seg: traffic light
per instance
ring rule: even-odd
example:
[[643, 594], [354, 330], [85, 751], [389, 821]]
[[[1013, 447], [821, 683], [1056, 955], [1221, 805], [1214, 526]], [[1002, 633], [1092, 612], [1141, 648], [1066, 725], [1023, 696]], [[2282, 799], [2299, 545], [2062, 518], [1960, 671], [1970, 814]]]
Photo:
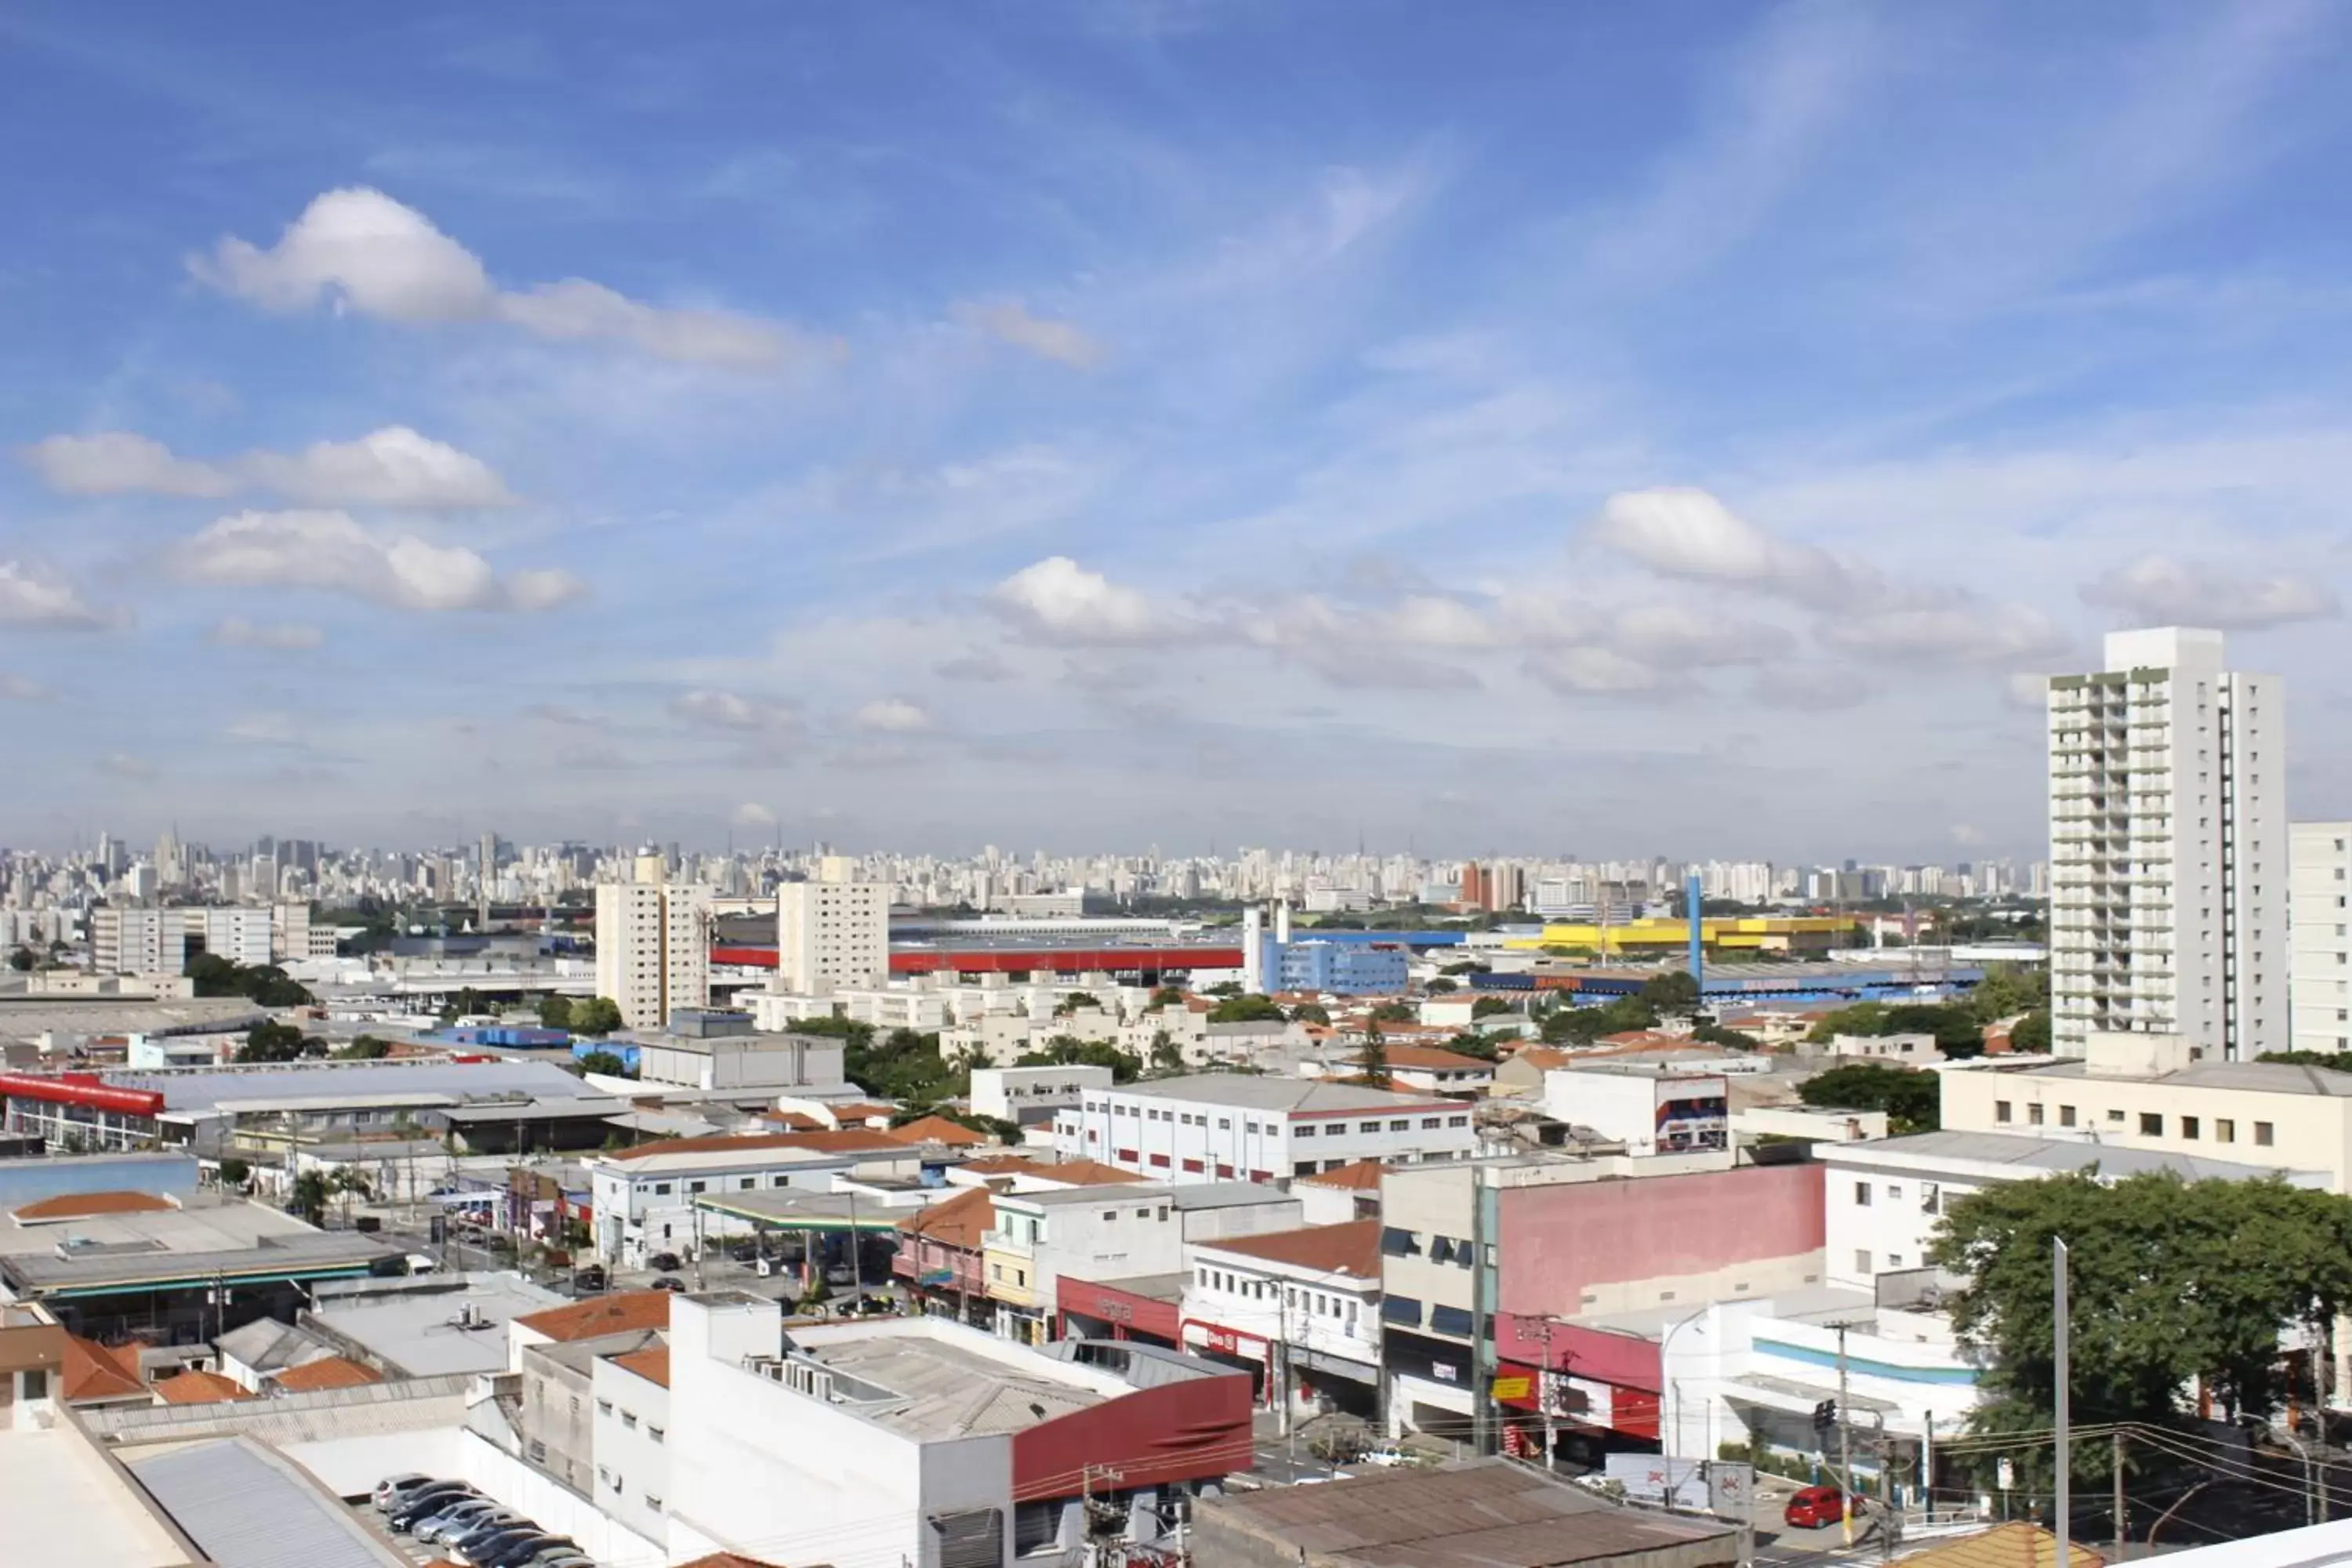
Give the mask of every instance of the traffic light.
[[1814, 1408], [1812, 1415], [1812, 1424], [1817, 1432], [1826, 1433], [1837, 1425], [1838, 1414], [1836, 1400], [1830, 1399], [1819, 1402]]

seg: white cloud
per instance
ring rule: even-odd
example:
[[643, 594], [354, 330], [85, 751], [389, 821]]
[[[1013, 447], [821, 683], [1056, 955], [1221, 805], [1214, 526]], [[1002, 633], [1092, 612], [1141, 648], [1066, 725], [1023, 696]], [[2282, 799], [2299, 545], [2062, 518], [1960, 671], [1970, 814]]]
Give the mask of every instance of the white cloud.
[[852, 722], [857, 729], [884, 733], [914, 733], [927, 731], [934, 727], [933, 717], [919, 705], [901, 698], [888, 697], [868, 701], [853, 715]]
[[1113, 584], [1103, 574], [1085, 569], [1069, 557], [1054, 555], [1003, 579], [990, 592], [991, 604], [1029, 635], [1045, 642], [1066, 644], [1143, 644], [1172, 640], [1188, 629], [1138, 590]]
[[1625, 694], [1660, 691], [1673, 683], [1654, 667], [1608, 647], [1585, 646], [1530, 656], [1523, 665], [1528, 675], [1560, 692], [1583, 695]]
[[1708, 491], [1693, 488], [1663, 487], [1611, 495], [1591, 527], [1590, 536], [1657, 574], [1678, 579], [1735, 584], [1809, 603], [1822, 603], [1853, 586], [1853, 570], [1824, 551], [1782, 542], [1734, 512]]
[[738, 806], [730, 816], [730, 824], [739, 828], [772, 828], [777, 824], [778, 816], [771, 807], [756, 803], [746, 803]]
[[48, 629], [93, 630], [119, 624], [120, 617], [110, 616], [91, 607], [70, 584], [13, 560], [0, 560], [0, 624]]
[[96, 764], [100, 771], [115, 777], [140, 782], [148, 782], [158, 778], [158, 770], [152, 763], [127, 753], [114, 752], [101, 757]]
[[218, 585], [284, 587], [341, 593], [402, 609], [425, 612], [545, 609], [586, 591], [569, 573], [525, 572], [502, 579], [480, 554], [461, 546], [439, 545], [411, 535], [380, 536], [339, 510], [248, 511], [219, 519], [171, 549], [168, 563], [183, 580]]
[[305, 744], [299, 737], [298, 722], [289, 715], [279, 712], [259, 712], [244, 715], [231, 722], [225, 731], [228, 739], [244, 744], [272, 747], [299, 748]]
[[934, 673], [945, 679], [983, 684], [1003, 683], [1017, 679], [1018, 671], [997, 652], [987, 649], [975, 649], [940, 661], [933, 667]]
[[1506, 630], [1496, 614], [1480, 610], [1455, 598], [1434, 595], [1417, 595], [1405, 597], [1388, 618], [1388, 632], [1398, 640], [1423, 647], [1464, 649], [1494, 647], [1506, 640]]
[[1793, 664], [1777, 660], [1755, 671], [1748, 689], [1749, 699], [1768, 708], [1791, 711], [1832, 711], [1856, 707], [1875, 695], [1875, 684], [1861, 671], [1850, 668], [1818, 664]]
[[27, 678], [0, 670], [0, 700], [34, 701], [42, 700], [48, 695], [47, 689]]
[[798, 730], [801, 721], [797, 707], [787, 702], [749, 698], [722, 690], [698, 689], [682, 694], [670, 702], [671, 712], [681, 721], [697, 727], [750, 732], [782, 733]]
[[2069, 638], [2044, 615], [2024, 607], [1980, 603], [1958, 597], [1947, 605], [1925, 605], [1876, 609], [1858, 605], [1852, 613], [1824, 616], [1815, 634], [1822, 642], [1864, 657], [1934, 662], [1996, 663], [2052, 658], [2069, 647]]
[[51, 489], [71, 494], [110, 494], [137, 491], [180, 496], [225, 497], [237, 489], [236, 479], [211, 464], [177, 458], [160, 441], [130, 432], [104, 432], [85, 436], [52, 436], [21, 449], [25, 459]]
[[318, 626], [301, 623], [256, 623], [236, 616], [221, 619], [209, 632], [208, 640], [217, 646], [289, 651], [313, 649], [322, 645], [325, 632]]
[[2245, 578], [2206, 564], [2161, 554], [2147, 554], [2105, 574], [2080, 590], [2084, 602], [2121, 611], [2136, 623], [2195, 625], [2224, 629], [2256, 629], [2305, 620], [2330, 618], [2342, 613], [2338, 595], [2322, 583], [2292, 576]]
[[969, 302], [957, 308], [958, 319], [1000, 341], [1038, 357], [1082, 370], [1094, 368], [1105, 356], [1104, 345], [1073, 323], [1034, 315], [1019, 301]]
[[469, 509], [507, 505], [514, 500], [499, 476], [480, 459], [406, 426], [383, 427], [351, 442], [317, 442], [292, 455], [258, 450], [219, 462], [182, 458], [151, 437], [124, 432], [51, 437], [25, 449], [26, 459], [54, 489], [78, 494], [151, 493], [215, 498], [257, 488], [312, 506], [367, 505], [424, 509]]
[[618, 341], [664, 359], [741, 367], [768, 367], [782, 362], [796, 342], [796, 334], [781, 323], [719, 311], [652, 307], [586, 279], [568, 279], [517, 291], [499, 290], [478, 258], [415, 210], [374, 189], [358, 187], [324, 192], [266, 249], [236, 237], [224, 238], [210, 255], [190, 258], [191, 269], [202, 281], [266, 309], [287, 312], [312, 308], [324, 294], [339, 308], [404, 324], [503, 321], [545, 339]]
[[2009, 707], [2038, 713], [2047, 712], [2049, 679], [2046, 674], [2021, 671], [2010, 674], [2003, 683], [2003, 700]]

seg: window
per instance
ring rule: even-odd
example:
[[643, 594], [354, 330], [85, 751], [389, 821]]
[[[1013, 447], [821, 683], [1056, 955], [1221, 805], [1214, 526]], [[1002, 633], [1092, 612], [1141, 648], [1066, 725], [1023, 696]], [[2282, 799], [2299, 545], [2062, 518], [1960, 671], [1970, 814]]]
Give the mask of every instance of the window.
[[2027, 1120], [2029, 1124], [2037, 1126], [2044, 1124], [2044, 1107], [2039, 1102], [2032, 1102], [2027, 1107]]
[[2064, 1127], [2074, 1127], [2077, 1125], [2077, 1109], [2071, 1105], [2061, 1105], [2060, 1110], [2060, 1124]]
[[1854, 1185], [1854, 1202], [1857, 1206], [1871, 1206], [1873, 1203], [1873, 1189], [1868, 1182], [1856, 1182]]
[[649, 1436], [654, 1443], [660, 1444], [666, 1442], [666, 1428], [658, 1426], [648, 1425], [646, 1430]]
[[1385, 1322], [1415, 1329], [1421, 1328], [1423, 1321], [1423, 1305], [1417, 1299], [1391, 1294], [1384, 1296], [1381, 1314]]
[[704, 1193], [707, 1187], [707, 1182], [700, 1180], [688, 1182], [688, 1194], [697, 1194]]
[[2273, 1132], [2273, 1124], [2266, 1121], [2256, 1121], [2253, 1125], [2253, 1142], [2258, 1146], [2272, 1146], [2274, 1141]]
[[1433, 1303], [1430, 1310], [1428, 1325], [1432, 1331], [1465, 1338], [1473, 1333], [1473, 1316], [1467, 1309]]
[[661, 1511], [663, 1507], [663, 1498], [654, 1494], [648, 1493], [645, 1495], [645, 1503], [650, 1510], [657, 1512]]
[[1857, 1272], [1866, 1274], [1872, 1272], [1872, 1253], [1866, 1249], [1858, 1249], [1855, 1254], [1855, 1268]]
[[1467, 1115], [1455, 1115], [1447, 1118], [1446, 1123], [1449, 1128], [1461, 1128], [1469, 1126], [1470, 1119]]
[[1435, 1130], [1441, 1127], [1441, 1119], [1433, 1116], [1422, 1119], [1421, 1127], [1424, 1130]]
[[1101, 1217], [1102, 1221], [1106, 1223], [1115, 1222], [1117, 1215], [1117, 1210], [1102, 1211]]
[[2163, 1132], [2163, 1117], [2158, 1113], [2141, 1112], [2138, 1119], [2139, 1133], [2144, 1136], [2161, 1136]]
[[[596, 1402], [599, 1414], [609, 1417], [614, 1411], [611, 1401], [599, 1398]], [[575, 1414], [578, 1408], [578, 1403], [576, 1397], [572, 1401], [572, 1408]]]
[[2186, 1140], [2198, 1140], [2200, 1136], [2200, 1118], [2193, 1116], [2184, 1116], [2180, 1119], [2181, 1137]]
[[674, 1189], [674, 1184], [666, 1182], [655, 1184], [652, 1190], [656, 1195], [672, 1195]]
[[1384, 1227], [1381, 1233], [1381, 1250], [1385, 1255], [1394, 1257], [1421, 1256], [1423, 1251], [1418, 1237], [1414, 1232], [1395, 1227]]
[[621, 1420], [625, 1429], [635, 1430], [638, 1425], [638, 1419], [635, 1413], [624, 1410], [621, 1414]]
[[1318, 1128], [1312, 1123], [1301, 1123], [1294, 1126], [1293, 1131], [1294, 1137], [1302, 1138], [1315, 1135]]
[[1231, 1131], [1231, 1118], [1218, 1118], [1217, 1128], [1222, 1131]]
[[757, 1184], [757, 1178], [753, 1176], [745, 1176], [739, 1179], [739, 1190], [753, 1190]]
[[1359, 1122], [1357, 1131], [1360, 1133], [1377, 1133], [1381, 1128], [1380, 1122], [1375, 1121]]
[[1940, 1189], [1938, 1184], [1927, 1183], [1922, 1184], [1920, 1202], [1921, 1213], [1932, 1215], [1940, 1214]]
[[2235, 1142], [2235, 1123], [2233, 1119], [2216, 1119], [2215, 1127], [2215, 1141], [2227, 1143]]
[[1997, 1123], [2009, 1123], [2013, 1120], [2011, 1102], [2007, 1100], [1996, 1100], [1994, 1107], [1994, 1118]]
[[1294, 1162], [1294, 1176], [1303, 1177], [1315, 1174], [1318, 1167], [1316, 1161], [1310, 1160]]
[[2121, 1123], [2126, 1120], [2126, 1113], [2119, 1110], [2110, 1110], [2105, 1112], [2105, 1120], [2112, 1123]]
[[1902, 1255], [1898, 1253], [1889, 1253], [1887, 1257], [1887, 1267], [1891, 1269], [1900, 1269], [1904, 1267]]
[[1394, 1119], [1388, 1121], [1388, 1130], [1391, 1131], [1405, 1131], [1411, 1130], [1411, 1119]]

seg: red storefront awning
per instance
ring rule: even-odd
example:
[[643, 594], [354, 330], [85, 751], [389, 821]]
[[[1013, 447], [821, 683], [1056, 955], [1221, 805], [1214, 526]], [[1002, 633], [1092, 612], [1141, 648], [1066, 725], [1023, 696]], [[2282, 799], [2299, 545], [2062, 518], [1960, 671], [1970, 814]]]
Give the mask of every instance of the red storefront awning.
[[1125, 1289], [1116, 1281], [1087, 1281], [1061, 1276], [1057, 1287], [1057, 1304], [1060, 1310], [1118, 1325], [1174, 1342], [1179, 1335], [1179, 1303]]

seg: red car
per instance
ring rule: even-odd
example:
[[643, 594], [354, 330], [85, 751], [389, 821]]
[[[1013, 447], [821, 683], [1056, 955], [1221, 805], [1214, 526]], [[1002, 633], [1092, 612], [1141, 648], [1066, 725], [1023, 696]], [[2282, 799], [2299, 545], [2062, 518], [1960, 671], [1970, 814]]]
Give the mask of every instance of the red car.
[[[1801, 1489], [1790, 1498], [1784, 1511], [1784, 1521], [1790, 1528], [1811, 1529], [1837, 1524], [1842, 1521], [1841, 1490], [1835, 1486], [1817, 1485]], [[1853, 1498], [1853, 1511], [1857, 1518], [1864, 1512], [1865, 1500], [1857, 1495]]]

